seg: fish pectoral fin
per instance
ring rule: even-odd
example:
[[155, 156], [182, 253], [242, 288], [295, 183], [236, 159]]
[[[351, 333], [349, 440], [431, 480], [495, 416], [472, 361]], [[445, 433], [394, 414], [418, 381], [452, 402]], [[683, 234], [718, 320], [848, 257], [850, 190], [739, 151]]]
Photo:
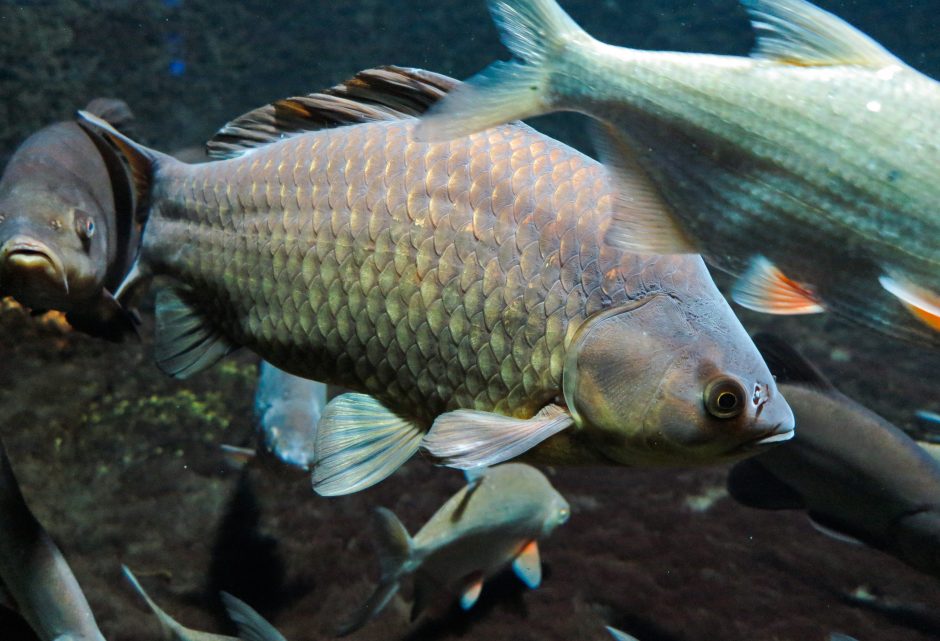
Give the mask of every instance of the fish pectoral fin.
[[265, 619], [255, 610], [239, 599], [224, 591], [220, 595], [229, 617], [238, 629], [238, 638], [244, 641], [286, 641], [284, 637]]
[[746, 459], [735, 464], [730, 471], [727, 480], [727, 488], [731, 497], [738, 503], [755, 509], [774, 510], [782, 510], [805, 509], [805, 503], [801, 495], [766, 469], [757, 459]]
[[468, 577], [460, 597], [460, 605], [463, 610], [469, 610], [478, 600], [482, 591], [484, 578], [482, 572], [475, 572]]
[[464, 136], [509, 122], [546, 113], [552, 110], [550, 85], [551, 75], [560, 58], [571, 46], [594, 41], [561, 9], [555, 0], [516, 0], [512, 2], [490, 2], [489, 7], [504, 44], [519, 58], [518, 62], [496, 62], [452, 91], [429, 110], [414, 132], [415, 139], [422, 142], [442, 141]]
[[373, 485], [390, 475], [416, 452], [424, 435], [424, 430], [412, 421], [393, 412], [371, 396], [355, 393], [345, 393], [331, 400], [326, 406], [317, 428], [315, 448], [316, 459], [313, 475], [313, 489], [322, 496], [334, 496], [352, 493]]
[[878, 68], [905, 64], [868, 36], [838, 17], [803, 0], [740, 0], [751, 16], [752, 25], [757, 33], [757, 44], [751, 56], [801, 66], [855, 65]]
[[749, 268], [735, 283], [732, 290], [732, 299], [743, 307], [760, 312], [781, 315], [794, 315], [820, 313], [826, 310], [812, 289], [785, 276], [781, 270], [763, 255], [753, 257]]
[[557, 405], [548, 405], [532, 418], [522, 419], [489, 412], [470, 410], [456, 410], [438, 416], [421, 445], [429, 453], [445, 465], [461, 469], [467, 469], [494, 465], [516, 457], [534, 447], [543, 441], [574, 424], [573, 418], [567, 410]]
[[604, 239], [607, 244], [632, 253], [647, 254], [680, 254], [697, 253], [696, 248], [682, 230], [660, 193], [638, 161], [628, 140], [613, 126], [593, 121], [590, 130], [598, 156], [606, 169], [614, 191], [611, 222]]
[[156, 319], [154, 357], [160, 369], [172, 377], [184, 379], [211, 366], [237, 348], [224, 336], [209, 325], [200, 313], [174, 289], [167, 287], [157, 292], [155, 307]]
[[530, 588], [535, 589], [540, 585], [542, 576], [540, 557], [537, 542], [533, 540], [524, 546], [520, 552], [512, 562], [512, 567], [518, 578]]
[[879, 277], [879, 282], [883, 288], [898, 299], [914, 317], [935, 331], [940, 331], [940, 297], [937, 293], [917, 285], [897, 274], [890, 272]]

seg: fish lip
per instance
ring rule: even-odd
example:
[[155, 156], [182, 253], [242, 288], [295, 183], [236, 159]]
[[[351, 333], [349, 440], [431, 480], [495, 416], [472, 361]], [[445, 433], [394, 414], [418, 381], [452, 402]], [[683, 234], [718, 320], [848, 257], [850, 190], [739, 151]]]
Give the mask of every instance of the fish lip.
[[770, 445], [787, 441], [793, 438], [795, 434], [795, 429], [789, 426], [785, 426], [784, 423], [778, 423], [770, 432], [749, 443], [748, 446], [752, 448]]
[[58, 280], [65, 294], [69, 295], [69, 287], [67, 275], [60, 258], [45, 244], [28, 237], [13, 237], [0, 247], [0, 276], [2, 276], [11, 257], [18, 256], [37, 257], [45, 261], [47, 274], [54, 280]]

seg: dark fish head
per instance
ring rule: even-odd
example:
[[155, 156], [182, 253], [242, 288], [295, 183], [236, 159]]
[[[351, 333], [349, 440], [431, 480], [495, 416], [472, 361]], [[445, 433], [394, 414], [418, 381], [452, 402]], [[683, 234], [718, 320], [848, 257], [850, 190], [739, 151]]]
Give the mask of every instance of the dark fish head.
[[13, 296], [20, 303], [35, 309], [55, 309], [68, 312], [77, 303], [88, 299], [100, 291], [107, 269], [107, 240], [104, 225], [99, 224], [91, 213], [59, 198], [60, 194], [32, 191], [26, 192], [14, 190], [0, 195], [0, 293]]
[[605, 310], [582, 323], [570, 344], [564, 374], [564, 393], [569, 409], [597, 447], [608, 457], [623, 464], [681, 464], [708, 463], [745, 457], [792, 436], [795, 420], [757, 349], [729, 309], [720, 323], [706, 314], [687, 314], [672, 296], [658, 294], [627, 306]]

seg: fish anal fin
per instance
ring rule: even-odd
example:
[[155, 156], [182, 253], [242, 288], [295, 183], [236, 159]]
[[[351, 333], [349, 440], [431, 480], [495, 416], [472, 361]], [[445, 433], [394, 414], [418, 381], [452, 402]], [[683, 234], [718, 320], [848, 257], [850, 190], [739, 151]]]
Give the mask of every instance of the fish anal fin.
[[463, 610], [469, 610], [478, 600], [482, 591], [484, 577], [482, 572], [475, 572], [467, 577], [460, 597], [460, 605]]
[[902, 276], [890, 272], [879, 277], [879, 282], [884, 289], [897, 298], [914, 317], [935, 331], [940, 331], [940, 295], [927, 289], [917, 285]]
[[373, 485], [390, 475], [416, 452], [424, 435], [424, 430], [410, 419], [399, 416], [371, 396], [355, 393], [345, 393], [331, 400], [325, 408], [318, 425], [315, 449], [317, 459], [314, 467], [313, 486], [315, 491], [325, 497], [352, 493]]
[[647, 254], [680, 254], [697, 253], [695, 246], [682, 230], [660, 192], [637, 160], [628, 140], [614, 126], [594, 122], [591, 127], [592, 139], [599, 157], [606, 169], [614, 191], [611, 222], [605, 236], [605, 242], [609, 245], [632, 253]]
[[749, 268], [735, 283], [732, 292], [732, 299], [743, 307], [760, 312], [779, 315], [796, 315], [820, 313], [826, 311], [821, 302], [811, 287], [788, 278], [780, 269], [764, 256], [759, 255], [752, 258]]
[[236, 346], [207, 323], [201, 314], [174, 289], [167, 287], [159, 290], [156, 297], [155, 347], [154, 351], [156, 363], [164, 372], [176, 378], [186, 378], [209, 367], [234, 350]]
[[444, 465], [464, 469], [489, 466], [515, 458], [557, 433], [573, 425], [574, 421], [566, 409], [556, 405], [548, 405], [530, 419], [515, 418], [494, 413], [471, 410], [456, 410], [438, 416], [422, 443], [422, 447]]
[[449, 77], [420, 69], [386, 66], [362, 71], [352, 78], [321, 92], [279, 100], [246, 113], [225, 125], [207, 144], [207, 152], [211, 158], [227, 158], [237, 156], [249, 150], [294, 134], [365, 122], [396, 120], [420, 115], [460, 83]]
[[537, 542], [533, 540], [527, 543], [512, 562], [513, 569], [518, 578], [530, 588], [534, 589], [540, 585], [542, 576], [540, 557]]
[[874, 68], [882, 68], [890, 66], [905, 66], [902, 62], [874, 40], [840, 18], [803, 0], [740, 0], [751, 16], [751, 22], [757, 33], [757, 44], [752, 56], [800, 66], [856, 65]]

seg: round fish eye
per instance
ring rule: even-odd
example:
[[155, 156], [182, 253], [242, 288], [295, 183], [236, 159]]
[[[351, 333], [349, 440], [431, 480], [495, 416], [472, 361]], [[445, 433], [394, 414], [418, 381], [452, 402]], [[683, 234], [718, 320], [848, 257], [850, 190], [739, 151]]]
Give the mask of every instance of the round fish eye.
[[567, 522], [570, 516], [570, 510], [567, 508], [561, 508], [558, 513], [559, 522], [563, 524]]
[[720, 419], [731, 419], [741, 414], [744, 409], [747, 395], [743, 386], [735, 379], [723, 377], [712, 381], [706, 387], [704, 394], [705, 407], [709, 414]]
[[83, 213], [77, 213], [75, 219], [76, 232], [85, 240], [90, 240], [94, 235], [96, 228], [94, 221], [91, 216]]

